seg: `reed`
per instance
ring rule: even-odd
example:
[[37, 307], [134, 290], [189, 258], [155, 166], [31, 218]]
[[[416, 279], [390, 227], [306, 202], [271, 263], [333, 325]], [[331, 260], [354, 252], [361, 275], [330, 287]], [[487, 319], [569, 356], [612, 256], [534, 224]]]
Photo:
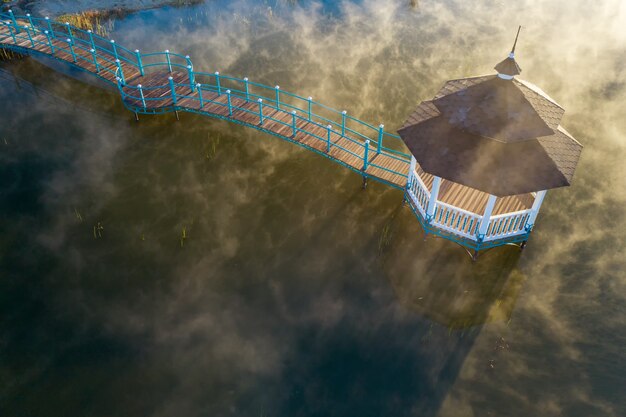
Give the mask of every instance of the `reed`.
[[69, 22], [73, 26], [85, 30], [89, 30], [101, 36], [106, 37], [113, 30], [114, 22], [113, 17], [117, 17], [120, 12], [116, 10], [104, 11], [91, 10], [73, 14], [66, 14], [58, 16], [56, 20], [61, 23]]
[[15, 52], [7, 49], [0, 49], [0, 61], [4, 62], [5, 61], [10, 61], [24, 58], [24, 55]]

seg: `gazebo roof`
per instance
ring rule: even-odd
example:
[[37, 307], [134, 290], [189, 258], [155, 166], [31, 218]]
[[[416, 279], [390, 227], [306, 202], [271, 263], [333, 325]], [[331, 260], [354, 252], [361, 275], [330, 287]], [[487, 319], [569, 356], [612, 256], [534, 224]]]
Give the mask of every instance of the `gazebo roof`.
[[[580, 144], [559, 125], [564, 112], [563, 108], [533, 84], [513, 78], [517, 65], [512, 51], [508, 58], [496, 66], [500, 71], [511, 71], [504, 73], [447, 81], [432, 100], [422, 102], [398, 132], [423, 169], [429, 173], [498, 196], [520, 194], [570, 185], [582, 148]], [[513, 60], [515, 68], [503, 62]]]

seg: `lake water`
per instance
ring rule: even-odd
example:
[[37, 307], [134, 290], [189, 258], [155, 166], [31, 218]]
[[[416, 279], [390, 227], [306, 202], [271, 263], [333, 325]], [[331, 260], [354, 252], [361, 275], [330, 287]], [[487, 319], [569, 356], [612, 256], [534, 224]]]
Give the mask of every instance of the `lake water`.
[[145, 52], [168, 49], [192, 56], [196, 69], [244, 77], [306, 96], [395, 130], [420, 101], [432, 97], [445, 80], [486, 73], [509, 52], [518, 24], [524, 25], [516, 51], [523, 78], [537, 84], [566, 108], [563, 124], [585, 147], [572, 187], [549, 192], [526, 250], [504, 247], [486, 252], [475, 264], [456, 244], [425, 236], [411, 211], [402, 204], [402, 192], [374, 182], [363, 192], [359, 176], [319, 156], [266, 134], [196, 115], [141, 116], [139, 123], [123, 107], [116, 91], [102, 89], [53, 71], [31, 59], [0, 63], [0, 413], [4, 416], [557, 416], [626, 416], [626, 216], [626, 7], [618, 1], [415, 1], [240, 1], [214, 0], [191, 6], [144, 11], [116, 20], [111, 35], [119, 44]]

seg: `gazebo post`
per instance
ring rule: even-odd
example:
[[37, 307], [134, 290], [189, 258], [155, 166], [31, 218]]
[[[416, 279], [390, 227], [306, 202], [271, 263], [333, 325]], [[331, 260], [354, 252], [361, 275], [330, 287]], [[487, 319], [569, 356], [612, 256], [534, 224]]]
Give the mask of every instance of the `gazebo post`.
[[490, 195], [481, 221], [477, 236], [479, 243], [482, 242], [488, 230], [491, 215], [495, 206], [496, 201], [497, 197], [493, 195]]
[[441, 178], [437, 176], [434, 176], [433, 182], [431, 190], [428, 204], [426, 212], [426, 221], [429, 223], [434, 216], [435, 208], [440, 187], [441, 182]]
[[547, 190], [543, 190], [536, 193], [534, 202], [528, 219], [525, 227], [527, 231], [531, 231], [532, 229], [540, 208], [547, 192]]

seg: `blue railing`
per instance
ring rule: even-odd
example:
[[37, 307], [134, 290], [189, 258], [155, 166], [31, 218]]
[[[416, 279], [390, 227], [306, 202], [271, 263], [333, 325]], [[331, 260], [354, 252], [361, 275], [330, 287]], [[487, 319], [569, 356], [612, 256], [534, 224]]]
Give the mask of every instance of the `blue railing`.
[[[12, 11], [0, 14], [0, 23], [8, 27], [9, 34], [4, 36], [23, 48], [38, 50], [56, 57], [61, 53], [68, 54], [75, 64], [85, 63], [93, 65], [95, 73], [108, 82], [116, 83], [125, 103], [129, 100], [141, 101], [143, 109], [149, 109], [151, 100], [163, 100], [146, 97], [145, 91], [170, 87], [174, 108], [182, 98], [220, 105], [228, 109], [229, 116], [235, 111], [242, 111], [258, 115], [260, 122], [272, 121], [292, 128], [294, 135], [302, 131], [325, 143], [329, 153], [334, 147], [363, 160], [362, 170], [373, 167], [395, 174], [405, 176], [406, 172], [399, 172], [379, 165], [369, 160], [372, 153], [383, 153], [387, 156], [408, 164], [410, 157], [400, 137], [384, 130], [384, 125], [375, 126], [355, 118], [346, 111], [340, 111], [315, 101], [310, 97], [305, 97], [283, 90], [278, 86], [273, 87], [251, 81], [247, 77], [239, 78], [221, 74], [195, 71], [190, 57], [166, 51], [143, 54], [138, 50], [132, 51], [89, 30], [83, 30], [66, 23], [58, 23], [47, 18], [37, 18], [30, 15], [15, 16]], [[128, 76], [142, 76], [149, 72], [164, 70], [186, 72], [190, 84], [176, 84], [171, 81], [169, 85], [142, 87], [128, 84]], [[330, 140], [334, 134], [359, 147], [360, 151], [356, 152]], [[303, 130], [298, 127], [298, 121], [304, 121], [326, 131], [322, 136], [310, 130]], [[272, 116], [270, 110], [292, 113], [292, 120], [288, 123]], [[208, 99], [206, 92], [217, 93], [218, 97], [227, 96], [226, 102]], [[178, 95], [176, 89], [187, 86], [195, 95]], [[232, 104], [232, 97], [254, 105], [242, 107]]]

